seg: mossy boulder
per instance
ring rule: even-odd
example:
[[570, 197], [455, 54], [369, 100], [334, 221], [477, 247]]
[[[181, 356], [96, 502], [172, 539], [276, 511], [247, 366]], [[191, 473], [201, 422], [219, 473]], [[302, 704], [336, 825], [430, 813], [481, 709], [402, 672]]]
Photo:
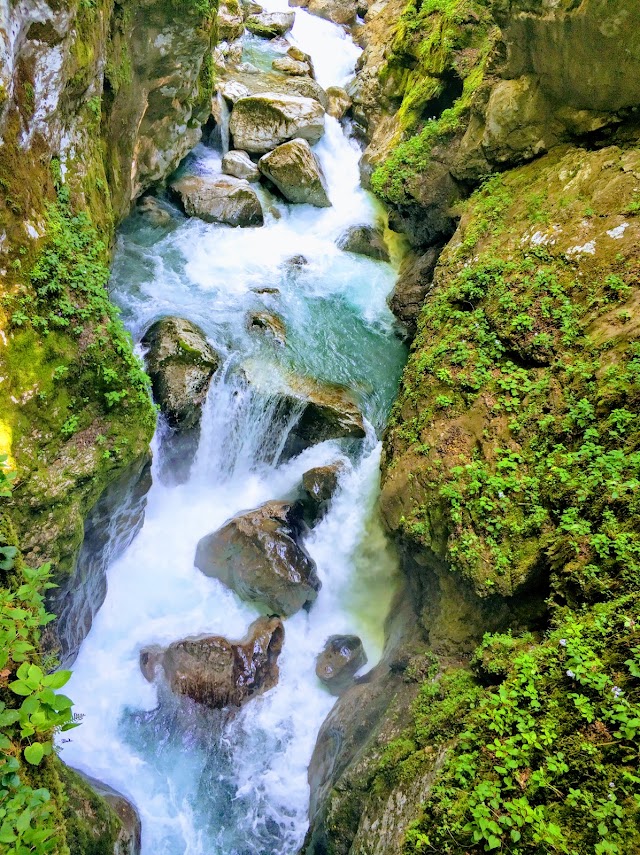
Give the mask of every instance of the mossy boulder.
[[322, 167], [305, 139], [295, 139], [277, 147], [260, 158], [258, 165], [260, 172], [273, 183], [289, 202], [313, 205], [317, 207], [330, 207], [331, 203], [328, 196], [328, 190]]
[[185, 318], [167, 317], [155, 322], [146, 332], [142, 341], [147, 348], [146, 360], [154, 391], [154, 396], [170, 425], [178, 430], [187, 431], [199, 427], [202, 408], [213, 376], [220, 363], [220, 358], [209, 344], [202, 330]]
[[324, 132], [324, 110], [319, 102], [303, 96], [274, 93], [262, 93], [239, 99], [235, 104], [230, 118], [230, 130], [235, 146], [250, 153], [263, 154], [294, 138], [301, 138], [312, 144], [318, 142]]
[[252, 698], [273, 688], [278, 683], [279, 671], [277, 661], [284, 642], [284, 626], [277, 617], [261, 617], [252, 623], [244, 639], [235, 643], [219, 636], [204, 636], [186, 639], [173, 643], [163, 651], [153, 650], [141, 652], [141, 664], [146, 677], [151, 678], [161, 669], [172, 692], [189, 698], [212, 709], [221, 709], [231, 706], [240, 707]]
[[247, 30], [254, 35], [269, 39], [284, 36], [293, 26], [295, 19], [295, 13], [281, 12], [259, 12], [261, 13], [251, 15], [246, 19], [245, 24]]
[[274, 501], [265, 504], [254, 510], [235, 516], [220, 529], [202, 538], [198, 544], [194, 563], [204, 574], [218, 579], [247, 601], [262, 603], [271, 611], [284, 616], [291, 615], [303, 607], [308, 607], [315, 601], [320, 585], [315, 565], [301, 543], [303, 528], [297, 507], [289, 503]]

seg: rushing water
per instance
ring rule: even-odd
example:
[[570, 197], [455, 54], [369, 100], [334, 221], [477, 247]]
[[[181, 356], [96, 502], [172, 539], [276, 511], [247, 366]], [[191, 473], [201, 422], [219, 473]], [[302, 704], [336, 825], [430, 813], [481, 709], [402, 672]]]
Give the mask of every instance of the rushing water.
[[[394, 566], [373, 512], [378, 485], [379, 441], [404, 357], [385, 301], [394, 279], [392, 266], [339, 251], [334, 243], [347, 225], [375, 221], [374, 202], [358, 187], [358, 149], [329, 116], [326, 133], [315, 149], [327, 176], [332, 209], [287, 205], [263, 192], [266, 209], [274, 204], [281, 216], [268, 215], [264, 228], [234, 229], [186, 219], [171, 207], [172, 223], [156, 228], [137, 213], [121, 228], [111, 292], [136, 340], [157, 317], [175, 313], [199, 324], [224, 359], [205, 405], [200, 445], [187, 482], [177, 486], [160, 471], [162, 425], [154, 442], [154, 477], [144, 527], [129, 549], [108, 570], [108, 595], [78, 656], [69, 690], [85, 720], [62, 746], [64, 760], [111, 784], [134, 801], [142, 815], [144, 855], [294, 855], [306, 832], [308, 799], [307, 769], [319, 727], [335, 701], [314, 676], [315, 658], [329, 635], [344, 632], [360, 634], [372, 665], [381, 653], [382, 626], [392, 593]], [[313, 609], [288, 618], [278, 686], [238, 711], [212, 712], [166, 696], [142, 678], [138, 662], [141, 648], [207, 632], [239, 640], [259, 612], [192, 565], [197, 541], [237, 512], [293, 493], [306, 469], [339, 459], [348, 463], [328, 515], [305, 540], [323, 585]], [[288, 429], [278, 418], [275, 394], [290, 372], [347, 384], [357, 395], [368, 425], [368, 437], [361, 443], [324, 442], [283, 465], [274, 464]], [[343, 84], [352, 74], [358, 50], [339, 28], [298, 10], [293, 37], [312, 56], [321, 85]], [[277, 312], [287, 326], [286, 347], [247, 330], [246, 313], [257, 310]], [[201, 144], [182, 168], [194, 172], [218, 172], [221, 153]], [[259, 394], [244, 380], [246, 373], [261, 380]], [[294, 255], [303, 255], [309, 264], [299, 266], [286, 263]], [[252, 39], [246, 46], [255, 55], [261, 48]], [[268, 8], [288, 8], [281, 0], [273, 0]]]

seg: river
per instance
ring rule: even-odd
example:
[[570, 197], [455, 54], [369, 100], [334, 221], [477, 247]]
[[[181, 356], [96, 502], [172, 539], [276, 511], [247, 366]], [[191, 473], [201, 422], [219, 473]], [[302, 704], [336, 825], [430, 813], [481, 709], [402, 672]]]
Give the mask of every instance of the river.
[[[172, 222], [160, 228], [136, 213], [121, 227], [110, 290], [136, 342], [153, 321], [165, 315], [183, 316], [199, 324], [223, 359], [205, 405], [199, 449], [186, 483], [175, 484], [163, 463], [162, 422], [154, 441], [154, 467], [144, 526], [126, 552], [109, 566], [107, 597], [78, 656], [68, 691], [84, 721], [60, 743], [63, 760], [120, 790], [136, 804], [143, 822], [143, 855], [295, 855], [305, 837], [309, 796], [307, 769], [318, 731], [335, 700], [315, 677], [315, 660], [329, 634], [349, 632], [361, 635], [371, 667], [381, 655], [383, 625], [393, 592], [396, 564], [374, 514], [379, 478], [380, 439], [406, 354], [396, 336], [386, 300], [396, 276], [392, 265], [339, 251], [335, 241], [350, 224], [373, 223], [380, 212], [358, 183], [359, 148], [328, 115], [325, 135], [314, 148], [327, 178], [332, 208], [288, 205], [262, 191], [265, 209], [274, 205], [281, 217], [268, 212], [264, 228], [235, 229], [186, 218], [166, 203]], [[347, 463], [328, 515], [304, 540], [323, 585], [314, 606], [287, 619], [278, 686], [236, 711], [207, 711], [191, 702], [175, 701], [144, 680], [139, 667], [140, 649], [204, 633], [240, 639], [259, 611], [193, 566], [196, 543], [236, 513], [293, 493], [305, 470], [341, 459]], [[367, 422], [367, 438], [350, 446], [330, 440], [283, 464], [275, 462], [287, 433], [273, 405], [281, 379], [291, 372], [348, 385], [356, 394]], [[339, 27], [298, 10], [291, 40], [312, 56], [320, 85], [343, 85], [352, 77], [359, 50]], [[287, 325], [286, 347], [247, 330], [246, 317], [250, 311], [275, 311]], [[219, 172], [221, 152], [201, 143], [181, 169], [199, 173]], [[271, 62], [263, 43], [247, 37], [246, 59]], [[261, 377], [260, 395], [243, 380], [247, 369]], [[286, 263], [297, 254], [306, 257], [306, 266]], [[288, 9], [280, 0], [270, 0], [268, 10]]]

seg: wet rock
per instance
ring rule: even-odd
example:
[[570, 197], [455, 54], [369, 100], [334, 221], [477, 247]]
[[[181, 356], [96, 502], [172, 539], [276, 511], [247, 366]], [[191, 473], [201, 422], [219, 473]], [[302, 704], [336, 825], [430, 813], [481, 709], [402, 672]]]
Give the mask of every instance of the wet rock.
[[220, 709], [230, 706], [241, 706], [253, 697], [263, 693], [274, 687], [278, 683], [279, 671], [277, 661], [284, 642], [284, 626], [278, 617], [260, 617], [250, 626], [244, 639], [238, 642], [232, 642], [221, 636], [203, 636], [172, 643], [160, 656], [159, 664], [172, 691], [178, 695], [184, 695], [199, 703], [214, 709]]
[[364, 224], [352, 226], [345, 231], [338, 240], [337, 244], [340, 249], [369, 257], [378, 260], [389, 261], [389, 254], [384, 239], [382, 231], [369, 225]]
[[224, 41], [231, 42], [241, 37], [244, 31], [244, 18], [241, 6], [238, 0], [223, 0], [218, 7], [217, 19], [218, 37], [219, 41]]
[[305, 97], [275, 93], [262, 93], [237, 100], [233, 109], [230, 121], [230, 130], [236, 148], [252, 153], [264, 154], [291, 139], [299, 137], [312, 144], [318, 141], [324, 133], [324, 110], [319, 102]]
[[144, 677], [149, 683], [155, 680], [158, 670], [162, 663], [164, 652], [163, 648], [158, 645], [152, 645], [141, 650], [139, 659], [140, 669]]
[[247, 181], [229, 176], [212, 177], [198, 176], [186, 176], [173, 182], [170, 189], [188, 216], [194, 216], [209, 222], [220, 223], [236, 227], [262, 226], [264, 221], [263, 211], [258, 197]]
[[302, 255], [296, 255], [286, 260], [285, 265], [289, 267], [296, 268], [300, 268], [308, 265], [308, 260]]
[[346, 25], [351, 25], [355, 23], [357, 14], [357, 4], [356, 0], [309, 0], [307, 8], [310, 13], [330, 21], [337, 24]]
[[253, 182], [258, 181], [260, 177], [260, 173], [257, 167], [251, 160], [246, 152], [235, 150], [227, 152], [223, 157], [222, 162], [222, 172], [227, 175]]
[[309, 76], [311, 73], [311, 68], [306, 62], [296, 60], [288, 56], [286, 56], [273, 60], [272, 65], [273, 69], [282, 73], [295, 76]]
[[[227, 98], [227, 92], [239, 91], [239, 87], [244, 87], [245, 93], [241, 96], [228, 99], [233, 105], [241, 97], [247, 97], [253, 95], [271, 95], [275, 93], [282, 95], [309, 98], [317, 102], [326, 110], [328, 103], [328, 98], [324, 89], [310, 76], [300, 76], [286, 75], [273, 71], [263, 71], [258, 74], [250, 74], [243, 72], [238, 65], [224, 72], [224, 77], [217, 85], [218, 91], [222, 90]], [[234, 83], [234, 89], [229, 89], [230, 83]], [[303, 60], [311, 64], [309, 60]]]
[[249, 330], [269, 335], [282, 345], [286, 344], [286, 328], [283, 320], [278, 315], [268, 312], [257, 312], [249, 315], [247, 321], [247, 325]]
[[344, 89], [333, 85], [326, 90], [329, 101], [327, 109], [327, 113], [333, 117], [339, 120], [343, 118], [352, 105], [352, 101], [350, 97]]
[[434, 272], [442, 247], [430, 247], [422, 256], [408, 255], [401, 265], [399, 276], [389, 300], [389, 305], [393, 313], [406, 329], [408, 339], [412, 340], [416, 333], [418, 316], [433, 282]]
[[142, 342], [148, 349], [146, 357], [147, 369], [151, 378], [154, 398], [171, 426], [180, 430], [189, 430], [200, 426], [201, 408], [207, 394], [212, 377], [220, 363], [220, 358], [207, 341], [204, 332], [190, 321], [175, 317], [166, 317], [154, 323], [144, 335]]
[[330, 207], [331, 203], [328, 197], [326, 182], [320, 165], [306, 140], [295, 139], [277, 147], [259, 160], [258, 165], [259, 171], [272, 182], [288, 201], [295, 203], [307, 203], [319, 207]]
[[301, 544], [302, 524], [297, 508], [289, 502], [272, 501], [233, 518], [217, 531], [202, 538], [197, 547], [195, 564], [204, 574], [218, 579], [247, 601], [263, 603], [273, 612], [287, 616], [313, 603], [320, 587], [315, 564]]
[[270, 39], [279, 36], [284, 36], [293, 26], [295, 19], [295, 13], [277, 12], [263, 12], [247, 17], [245, 24], [247, 30], [255, 35]]
[[168, 211], [164, 209], [158, 200], [152, 196], [145, 196], [138, 202], [137, 209], [144, 217], [149, 224], [155, 226], [165, 226], [170, 224], [172, 220], [171, 216]]
[[360, 637], [353, 635], [334, 635], [328, 639], [322, 652], [317, 658], [316, 667], [316, 676], [325, 684], [332, 694], [339, 695], [351, 684], [356, 673], [368, 661]]
[[302, 485], [304, 495], [302, 500], [305, 520], [310, 527], [314, 526], [325, 514], [337, 488], [340, 475], [344, 472], [345, 466], [341, 461], [308, 470], [303, 474]]

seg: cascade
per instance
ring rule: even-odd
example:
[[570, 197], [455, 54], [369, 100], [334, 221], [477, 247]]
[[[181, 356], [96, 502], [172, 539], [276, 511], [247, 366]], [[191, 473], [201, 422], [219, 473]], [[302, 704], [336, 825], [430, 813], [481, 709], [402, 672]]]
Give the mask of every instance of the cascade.
[[[406, 353], [394, 334], [393, 319], [386, 302], [395, 277], [393, 266], [339, 250], [335, 242], [349, 225], [375, 222], [375, 203], [359, 186], [358, 148], [335, 119], [327, 116], [325, 137], [313, 148], [326, 174], [332, 208], [288, 205], [262, 190], [266, 218], [264, 228], [230, 228], [186, 218], [167, 203], [171, 222], [157, 227], [135, 213], [121, 226], [110, 291], [136, 341], [154, 320], [169, 314], [198, 323], [223, 359], [204, 406], [199, 447], [186, 482], [177, 484], [162, 477], [163, 425], [154, 440], [153, 481], [142, 531], [108, 569], [108, 594], [79, 653], [69, 691], [84, 722], [60, 742], [63, 760], [127, 794], [142, 815], [144, 855], [294, 855], [305, 837], [308, 803], [307, 768], [319, 727], [335, 700], [315, 677], [315, 659], [328, 636], [338, 633], [360, 634], [372, 666], [381, 654], [383, 622], [393, 593], [395, 566], [363, 549], [364, 537], [381, 537], [375, 521], [381, 435]], [[306, 537], [305, 546], [317, 565], [323, 588], [311, 609], [287, 618], [278, 685], [238, 710], [211, 711], [165, 696], [143, 678], [139, 666], [140, 649], [205, 633], [240, 639], [259, 611], [193, 566], [196, 544], [236, 513], [293, 494], [305, 470], [339, 460], [345, 463], [336, 495], [325, 518]], [[283, 378], [292, 373], [347, 385], [358, 397], [367, 428], [367, 438], [350, 445], [328, 440], [283, 463], [278, 460], [297, 413], [282, 417], [276, 394]], [[359, 50], [340, 28], [298, 9], [291, 40], [312, 56], [320, 85], [344, 85], [353, 74]], [[277, 312], [286, 327], [286, 346], [247, 330], [246, 314], [257, 311]], [[201, 143], [181, 169], [202, 174], [219, 172], [222, 153]], [[246, 380], [247, 368], [262, 374], [259, 394]], [[281, 0], [272, 0], [268, 11], [289, 9]], [[293, 256], [304, 256], [305, 265], [290, 264]]]

